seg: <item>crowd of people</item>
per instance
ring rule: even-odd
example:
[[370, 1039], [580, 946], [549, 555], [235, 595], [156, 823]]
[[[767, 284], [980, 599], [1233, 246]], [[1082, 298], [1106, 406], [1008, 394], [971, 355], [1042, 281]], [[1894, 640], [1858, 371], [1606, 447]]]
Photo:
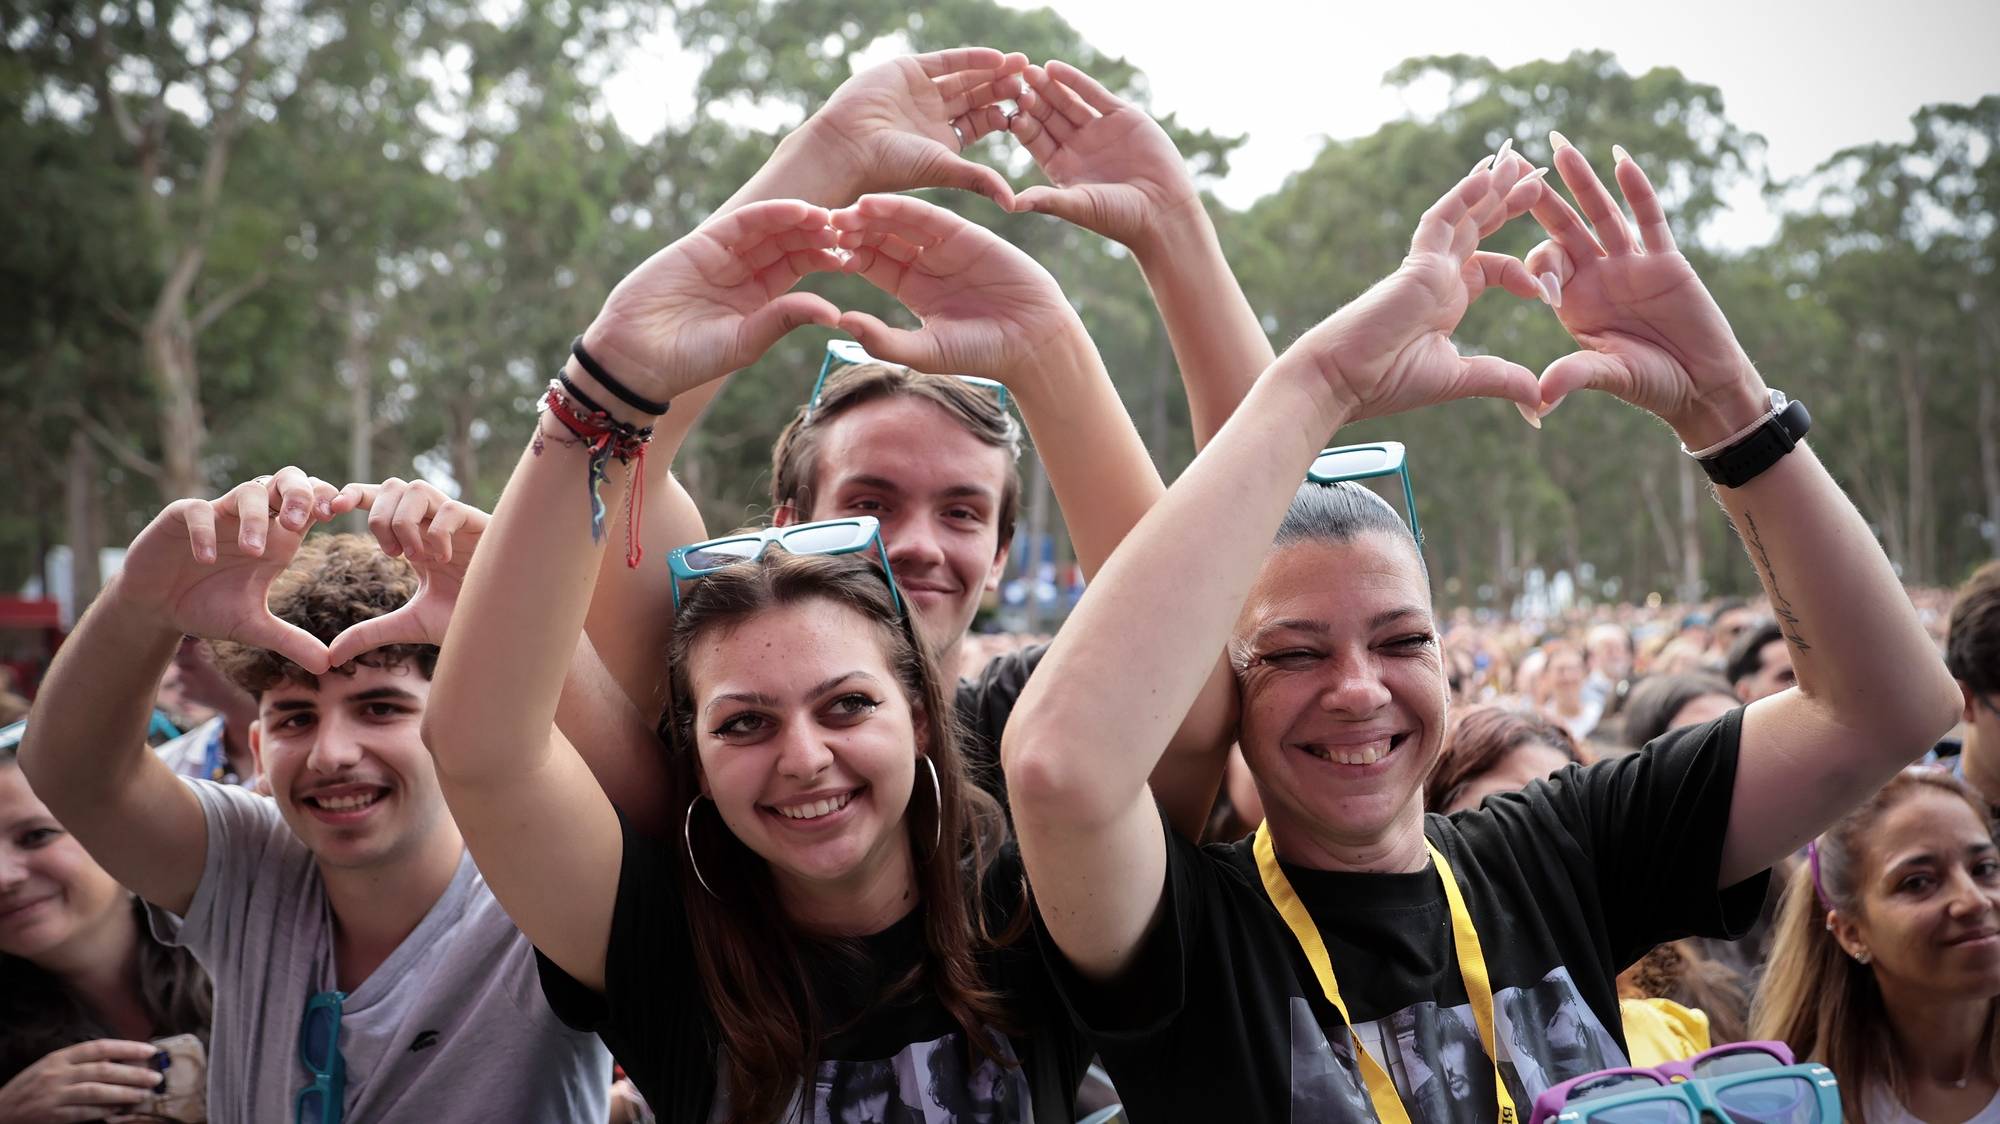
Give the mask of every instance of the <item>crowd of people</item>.
[[[1804, 437], [1806, 412], [1769, 388], [1684, 256], [1646, 172], [1614, 145], [1615, 196], [1577, 147], [1553, 134], [1552, 182], [1508, 142], [1439, 192], [1396, 271], [1276, 355], [1231, 274], [1187, 169], [1159, 125], [1075, 67], [973, 47], [892, 60], [850, 78], [714, 216], [627, 274], [579, 338], [519, 434], [525, 450], [491, 514], [403, 479], [335, 485], [293, 465], [164, 508], [65, 643], [0, 760], [0, 1120], [593, 1121], [1539, 1121], [1619, 1066], [1803, 1083], [1790, 1120], [2000, 1122], [2000, 564], [1918, 607]], [[1400, 446], [1337, 446], [1341, 427], [1477, 395], [1511, 400], [1534, 427], [1567, 395], [1596, 391], [1653, 413], [1708, 474], [1761, 579], [1759, 601], [1620, 608], [1510, 625], [1435, 613], [1417, 525], [1363, 483], [1402, 470]], [[1171, 487], [1161, 480], [1057, 279], [998, 235], [903, 191], [956, 187], [1117, 240], [1144, 271], [1173, 345], [1201, 453]], [[712, 538], [671, 464], [725, 378], [806, 324], [844, 333], [774, 448], [768, 523]], [[967, 630], [1006, 567], [1026, 423], [1091, 584], [1048, 643], [997, 644]], [[1579, 348], [1540, 374], [1453, 338], [1466, 307], [1490, 288], [1547, 306]], [[903, 330], [795, 287], [820, 272], [854, 274], [903, 303], [920, 326]], [[1019, 192], [959, 150], [991, 132], [1024, 145], [1051, 183]], [[147, 742], [165, 682], [206, 720], [158, 748]], [[1502, 225], [1531, 218], [1549, 237], [1523, 259], [1479, 249]], [[367, 535], [320, 529], [362, 510]], [[1662, 1075], [1644, 1096], [1695, 1097]]]

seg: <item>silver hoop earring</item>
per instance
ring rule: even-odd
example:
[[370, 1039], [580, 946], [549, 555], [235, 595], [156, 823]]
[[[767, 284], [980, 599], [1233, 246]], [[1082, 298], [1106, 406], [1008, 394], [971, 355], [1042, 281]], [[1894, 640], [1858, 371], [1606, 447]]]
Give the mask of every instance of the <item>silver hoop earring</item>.
[[925, 761], [930, 771], [934, 794], [934, 817], [935, 827], [933, 851], [934, 856], [941, 846], [942, 818], [942, 808], [941, 785], [935, 764], [927, 754], [920, 758]]
[[702, 796], [698, 794], [689, 802], [684, 819], [684, 840], [690, 865], [703, 889], [720, 902], [720, 897], [707, 882], [699, 867], [691, 837], [692, 813]]

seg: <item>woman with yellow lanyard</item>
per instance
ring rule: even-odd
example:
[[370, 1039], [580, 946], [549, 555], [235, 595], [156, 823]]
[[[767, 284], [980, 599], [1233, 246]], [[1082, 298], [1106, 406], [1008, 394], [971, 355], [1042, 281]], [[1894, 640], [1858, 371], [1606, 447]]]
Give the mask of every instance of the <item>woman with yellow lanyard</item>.
[[[1583, 215], [1507, 148], [1482, 162], [1423, 216], [1401, 268], [1302, 338], [1261, 377], [1225, 427], [1108, 561], [1030, 682], [1004, 736], [1003, 757], [1044, 943], [1072, 1013], [1088, 1028], [1134, 1121], [1522, 1121], [1538, 1093], [1568, 1078], [1626, 1062], [1614, 976], [1656, 943], [1695, 934], [1730, 935], [1755, 917], [1766, 869], [1922, 753], [1954, 719], [1958, 695], [1868, 528], [1800, 439], [1809, 419], [1766, 386], [1674, 241], [1645, 173], [1620, 149], [1615, 173], [1637, 229], [1580, 153], [1555, 136], [1555, 163]], [[1799, 686], [1617, 760], [1576, 767], [1451, 817], [1424, 814], [1420, 791], [1443, 738], [1448, 691], [1415, 533], [1367, 489], [1337, 480], [1384, 470], [1315, 452], [1343, 424], [1473, 396], [1508, 398], [1538, 422], [1565, 394], [1603, 389], [1664, 419], [1710, 475], [1787, 629]], [[1237, 671], [1241, 744], [1269, 818], [1241, 843], [1196, 848], [1165, 829], [1144, 780], [1223, 652]], [[1460, 356], [1451, 339], [1469, 302], [1494, 285], [1548, 303], [1582, 348], [1536, 375], [1496, 355]], [[1476, 248], [1505, 221], [1530, 210], [1552, 236], [1523, 261]]]

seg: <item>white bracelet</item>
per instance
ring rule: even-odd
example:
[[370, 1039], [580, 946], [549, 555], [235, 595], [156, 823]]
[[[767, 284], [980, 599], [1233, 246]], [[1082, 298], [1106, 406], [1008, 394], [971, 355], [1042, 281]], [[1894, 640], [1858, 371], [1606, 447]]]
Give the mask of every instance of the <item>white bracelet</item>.
[[1771, 391], [1772, 404], [1769, 410], [1753, 422], [1721, 441], [1698, 451], [1689, 450], [1683, 443], [1680, 447], [1682, 452], [1697, 460], [1705, 459], [1723, 451], [1743, 440], [1782, 412], [1789, 402], [1781, 392]]

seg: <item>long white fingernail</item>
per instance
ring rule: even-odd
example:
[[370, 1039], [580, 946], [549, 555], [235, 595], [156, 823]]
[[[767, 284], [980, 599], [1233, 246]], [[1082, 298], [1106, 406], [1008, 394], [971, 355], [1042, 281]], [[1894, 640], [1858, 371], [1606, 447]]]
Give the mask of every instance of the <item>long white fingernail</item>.
[[1494, 166], [1497, 167], [1504, 162], [1508, 154], [1512, 151], [1513, 143], [1513, 139], [1510, 137], [1504, 141], [1497, 151], [1494, 158]]
[[1630, 162], [1632, 158], [1629, 153], [1621, 145], [1615, 144], [1612, 147], [1614, 158], [1614, 162]]
[[1552, 272], [1543, 272], [1539, 278], [1539, 284], [1544, 294], [1545, 301], [1553, 308], [1560, 308], [1562, 303], [1562, 295], [1561, 284], [1557, 275]]
[[1556, 130], [1552, 129], [1549, 133], [1549, 138], [1551, 143], [1552, 149], [1558, 150], [1565, 147], [1572, 147], [1571, 143], [1565, 135]]
[[1476, 174], [1487, 170], [1493, 164], [1495, 157], [1491, 154], [1487, 154], [1471, 168], [1471, 174]]
[[1542, 428], [1542, 423], [1537, 413], [1518, 402], [1513, 402], [1514, 406], [1526, 422], [1538, 430]]

